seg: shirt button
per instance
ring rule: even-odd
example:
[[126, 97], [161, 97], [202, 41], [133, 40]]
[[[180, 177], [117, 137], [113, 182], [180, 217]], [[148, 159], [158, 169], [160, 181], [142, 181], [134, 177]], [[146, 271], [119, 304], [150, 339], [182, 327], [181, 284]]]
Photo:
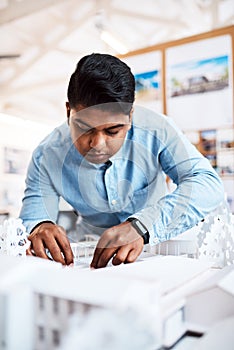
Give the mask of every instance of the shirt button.
[[106, 172], [106, 174], [109, 174], [110, 173], [110, 169], [107, 169]]
[[115, 205], [117, 203], [117, 199], [116, 201], [115, 199], [111, 201], [112, 205]]

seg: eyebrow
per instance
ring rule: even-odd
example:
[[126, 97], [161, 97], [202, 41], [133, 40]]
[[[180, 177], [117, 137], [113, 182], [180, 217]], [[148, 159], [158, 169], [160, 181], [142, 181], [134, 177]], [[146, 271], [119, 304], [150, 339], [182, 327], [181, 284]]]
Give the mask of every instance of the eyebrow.
[[[75, 119], [75, 122], [80, 123], [87, 127], [91, 129], [95, 129], [95, 127], [90, 126], [90, 125], [83, 121], [79, 119]], [[117, 124], [112, 126], [111, 126], [107, 128], [104, 129], [106, 130], [110, 130], [123, 127], [123, 126], [127, 124]]]
[[111, 130], [117, 128], [123, 127], [123, 126], [127, 124], [119, 124], [106, 128], [106, 130]]

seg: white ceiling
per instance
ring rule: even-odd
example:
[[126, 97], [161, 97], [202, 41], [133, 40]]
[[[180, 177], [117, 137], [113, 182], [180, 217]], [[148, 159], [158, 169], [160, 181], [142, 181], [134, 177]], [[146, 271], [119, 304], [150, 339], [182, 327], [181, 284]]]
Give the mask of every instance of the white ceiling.
[[[228, 25], [234, 24], [234, 0], [146, 0], [142, 1], [130, 0], [0, 0], [0, 101], [0, 112], [11, 114], [25, 119], [29, 119], [51, 124], [56, 124], [65, 118], [65, 111], [66, 91], [69, 78], [74, 69], [77, 62], [83, 55], [93, 52], [117, 53], [100, 39], [100, 27], [106, 29], [128, 47], [129, 51], [192, 35]], [[6, 58], [10, 55], [15, 55], [20, 57]]]

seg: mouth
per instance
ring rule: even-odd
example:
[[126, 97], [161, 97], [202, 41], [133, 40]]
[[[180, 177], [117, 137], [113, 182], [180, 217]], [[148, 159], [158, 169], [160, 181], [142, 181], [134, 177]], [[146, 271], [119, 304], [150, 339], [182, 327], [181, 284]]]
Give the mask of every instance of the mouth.
[[85, 157], [87, 160], [93, 163], [102, 163], [106, 162], [109, 158], [109, 155], [102, 153], [87, 153]]

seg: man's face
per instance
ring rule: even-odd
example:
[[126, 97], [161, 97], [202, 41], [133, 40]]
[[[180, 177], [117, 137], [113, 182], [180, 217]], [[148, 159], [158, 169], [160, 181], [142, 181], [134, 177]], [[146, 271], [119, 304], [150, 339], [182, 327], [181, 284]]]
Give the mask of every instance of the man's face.
[[[78, 108], [69, 110], [69, 122], [72, 140], [79, 153], [85, 157], [87, 161], [97, 164], [105, 163], [111, 157], [119, 151], [125, 139], [126, 134], [131, 126], [131, 119], [132, 111], [130, 115], [120, 114], [116, 114], [112, 112], [100, 110], [93, 107], [86, 108], [81, 105]], [[66, 109], [69, 109], [68, 104]]]

